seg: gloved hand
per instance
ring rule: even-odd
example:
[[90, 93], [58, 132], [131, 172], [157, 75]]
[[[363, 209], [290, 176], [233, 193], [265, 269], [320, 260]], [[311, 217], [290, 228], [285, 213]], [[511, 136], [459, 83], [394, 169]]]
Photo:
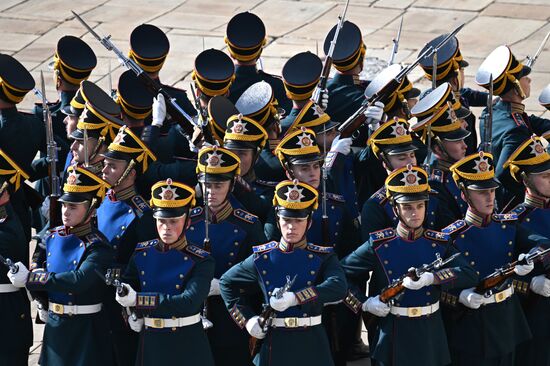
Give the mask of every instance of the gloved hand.
[[381, 317], [385, 317], [389, 314], [390, 310], [390, 306], [388, 304], [381, 301], [379, 295], [368, 298], [366, 302], [363, 303], [362, 308], [363, 311], [372, 313], [376, 316]]
[[220, 290], [219, 279], [213, 278], [211, 282], [210, 288], [208, 296], [220, 295]]
[[550, 297], [550, 279], [546, 278], [546, 276], [544, 275], [539, 275], [532, 278], [530, 285], [531, 290], [535, 293], [544, 297]]
[[[290, 307], [294, 306], [298, 304], [298, 300], [293, 292], [285, 292], [282, 297], [278, 300], [275, 296], [271, 296], [270, 301], [270, 306], [275, 310], [280, 312], [284, 311]], [[276, 287], [273, 291], [274, 294], [280, 289]]]
[[165, 119], [166, 117], [166, 105], [164, 97], [160, 92], [154, 100], [153, 98], [152, 115], [152, 124], [153, 126], [162, 127]]
[[48, 310], [43, 308], [42, 306], [38, 301], [34, 300], [34, 302], [38, 312], [38, 316], [41, 321], [45, 323], [47, 323], [48, 319]]
[[130, 285], [123, 283], [122, 284], [128, 291], [127, 295], [123, 296], [119, 296], [118, 291], [116, 294], [116, 301], [121, 305], [124, 307], [132, 307], [136, 305], [137, 297], [137, 293]]
[[351, 137], [349, 138], [344, 138], [340, 139], [340, 136], [337, 136], [332, 142], [330, 151], [333, 152], [340, 153], [344, 155], [348, 155], [351, 151], [351, 146], [353, 142]]
[[327, 89], [321, 90], [319, 88], [315, 88], [313, 96], [312, 99], [314, 100], [318, 100], [319, 102], [319, 107], [320, 107], [324, 110], [326, 110], [328, 103], [329, 98]]
[[131, 315], [129, 318], [128, 316], [128, 324], [132, 330], [138, 333], [143, 329], [144, 323], [144, 319], [142, 318], [136, 318], [135, 321]]
[[366, 123], [370, 125], [383, 123], [384, 119], [384, 104], [381, 102], [375, 102], [375, 103], [367, 108], [363, 113], [366, 118]]
[[259, 321], [258, 323], [259, 316], [254, 316], [248, 320], [246, 324], [246, 328], [250, 335], [255, 338], [259, 339], [263, 339], [264, 338], [266, 334], [262, 329], [260, 326]]
[[50, 198], [48, 195], [44, 200], [40, 208], [40, 212], [44, 218], [49, 218], [50, 202]]
[[483, 305], [485, 301], [485, 297], [482, 295], [475, 292], [474, 293], [474, 288], [468, 288], [470, 289], [466, 289], [462, 290], [459, 296], [459, 302], [466, 306], [467, 307], [473, 309], [477, 309], [482, 305]]
[[22, 262], [18, 262], [14, 264], [18, 267], [18, 271], [16, 273], [12, 273], [10, 269], [9, 271], [8, 269], [7, 276], [12, 284], [16, 287], [21, 288], [25, 287], [26, 284], [28, 279], [29, 271], [26, 267]]
[[417, 290], [430, 285], [434, 283], [434, 277], [433, 273], [429, 272], [424, 272], [417, 281], [415, 281], [411, 278], [410, 277], [406, 277], [403, 281], [403, 286], [408, 289], [413, 290]]
[[[527, 264], [516, 265], [514, 269], [515, 273], [520, 276], [524, 276], [531, 272], [534, 268], [534, 264], [531, 260], [531, 262], [527, 262]], [[522, 253], [518, 256], [518, 261], [522, 261], [526, 256], [526, 254]]]

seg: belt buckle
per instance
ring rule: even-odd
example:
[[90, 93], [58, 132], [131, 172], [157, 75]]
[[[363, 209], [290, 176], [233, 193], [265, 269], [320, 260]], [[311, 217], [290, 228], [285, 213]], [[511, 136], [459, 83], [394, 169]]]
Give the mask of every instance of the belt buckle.
[[153, 328], [157, 328], [157, 329], [165, 327], [164, 326], [164, 319], [160, 318], [153, 318], [151, 327]]
[[284, 319], [284, 323], [286, 328], [294, 328], [298, 327], [298, 318], [296, 317], [289, 317]]
[[410, 317], [418, 317], [422, 315], [422, 312], [420, 307], [409, 307], [411, 308], [407, 308], [407, 316]]
[[61, 304], [54, 303], [53, 305], [52, 312], [59, 315], [63, 315], [64, 313], [64, 306]]
[[504, 290], [494, 295], [496, 304], [497, 303], [499, 303], [505, 300], [506, 298], [505, 291], [507, 290]]

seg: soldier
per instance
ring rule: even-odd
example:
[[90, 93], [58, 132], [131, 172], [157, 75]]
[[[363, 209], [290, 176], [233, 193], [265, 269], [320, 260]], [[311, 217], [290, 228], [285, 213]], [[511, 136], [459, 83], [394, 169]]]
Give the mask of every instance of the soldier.
[[[197, 173], [203, 195], [204, 206], [208, 204], [208, 208], [199, 206], [193, 209], [189, 214], [191, 222], [187, 234], [188, 239], [206, 251], [210, 252], [216, 263], [216, 267], [206, 305], [208, 319], [215, 325], [207, 332], [216, 365], [251, 365], [247, 333], [236, 325], [230, 317], [220, 296], [219, 280], [223, 274], [234, 265], [242, 261], [252, 254], [252, 246], [260, 242], [265, 242], [265, 238], [260, 221], [257, 217], [240, 208], [234, 208], [231, 198], [231, 193], [236, 177], [239, 173], [240, 162], [238, 156], [227, 149], [215, 147], [201, 149], [198, 156]], [[233, 124], [231, 120], [227, 124]]]
[[[32, 345], [33, 339], [32, 321], [29, 301], [26, 293], [11, 284], [6, 276], [0, 282], [0, 306], [3, 310], [1, 317], [4, 331], [2, 332], [4, 341], [0, 347], [0, 364], [6, 365], [23, 366], [28, 365], [28, 359], [29, 349]], [[26, 262], [28, 258], [28, 246], [21, 223], [15, 213], [10, 200], [11, 193], [20, 189], [21, 181], [30, 177], [9, 157], [0, 149], [0, 253], [5, 259], [9, 259], [13, 262]], [[5, 270], [12, 270], [6, 266]]]
[[[482, 279], [516, 258], [520, 261], [513, 271], [520, 276], [528, 274], [533, 268], [533, 262], [522, 264], [521, 259], [537, 244], [546, 245], [550, 242], [545, 238], [532, 234], [519, 224], [515, 214], [493, 215], [495, 195], [498, 184], [494, 179], [493, 156], [488, 153], [480, 152], [466, 157], [449, 168], [469, 207], [464, 220], [459, 220], [442, 230], [453, 237], [455, 248], [463, 254]], [[485, 293], [479, 293], [472, 287], [459, 291], [452, 291], [441, 296], [444, 302], [449, 305], [446, 325], [453, 365], [514, 365], [514, 353], [517, 346], [531, 337], [528, 325], [511, 283], [507, 282]]]
[[25, 287], [31, 291], [47, 291], [49, 300], [49, 309], [40, 358], [40, 365], [114, 365], [110, 350], [111, 346], [108, 334], [108, 320], [103, 308], [106, 286], [95, 271], [104, 272], [112, 259], [112, 251], [105, 238], [93, 224], [93, 217], [97, 206], [104, 197], [109, 185], [94, 174], [80, 167], [70, 166], [67, 181], [63, 188], [64, 193], [58, 200], [63, 203], [62, 212], [63, 226], [56, 228], [46, 240], [47, 259], [45, 263], [38, 263], [36, 268], [30, 273], [22, 262], [17, 263], [19, 271], [7, 275], [15, 287]]
[[125, 125], [129, 127], [134, 134], [141, 137], [147, 119], [151, 116], [153, 105], [153, 96], [143, 83], [140, 81], [133, 71], [128, 70], [121, 74], [118, 83], [116, 102], [121, 106], [121, 118]]
[[[443, 260], [455, 253], [447, 235], [424, 228], [429, 191], [428, 177], [425, 171], [410, 164], [391, 173], [386, 180], [387, 195], [399, 218], [397, 229], [387, 228], [372, 233], [369, 240], [340, 262], [343, 267], [350, 285], [360, 286], [368, 279], [369, 271], [373, 272], [369, 287], [370, 297], [364, 301], [365, 297], [362, 292], [359, 297], [363, 304], [357, 301], [354, 308], [358, 312], [363, 311], [371, 313], [378, 317], [378, 327], [375, 334], [371, 335], [371, 349], [372, 357], [379, 365], [448, 365], [450, 360], [439, 304], [440, 291], [452, 288], [464, 288], [472, 286], [476, 283], [476, 274], [460, 255], [441, 268], [424, 272], [416, 278], [406, 275], [411, 267], [419, 268], [425, 264], [431, 263], [440, 256]], [[404, 290], [401, 297], [385, 302], [379, 299], [382, 290], [403, 275]]]
[[[445, 82], [425, 96], [412, 108], [411, 112], [417, 119], [417, 123], [411, 126], [411, 130], [420, 135], [423, 142], [427, 144], [427, 130], [429, 125], [432, 134], [431, 141], [431, 147], [434, 157], [430, 163], [430, 184], [438, 193], [439, 199], [434, 201], [442, 203], [447, 210], [451, 211], [453, 221], [463, 218], [467, 209], [467, 204], [461, 197], [460, 190], [452, 178], [449, 167], [466, 156], [467, 147], [466, 141], [470, 133], [465, 127], [465, 119], [470, 115], [470, 111], [462, 106], [460, 101], [456, 99], [450, 84]], [[433, 222], [437, 208], [433, 204], [427, 218]]]
[[129, 284], [123, 284], [127, 291], [126, 295], [122, 296], [117, 293], [116, 300], [124, 307], [134, 307], [143, 317], [134, 319], [130, 316], [129, 324], [132, 329], [140, 334], [140, 339], [136, 365], [157, 365], [160, 361], [173, 364], [184, 361], [187, 366], [213, 366], [214, 362], [205, 332], [201, 322], [200, 312], [207, 297], [215, 269], [214, 259], [205, 251], [187, 241], [186, 229], [189, 224], [189, 213], [195, 202], [195, 195], [192, 187], [168, 179], [152, 186], [151, 191], [153, 208], [159, 238], [138, 244], [127, 268], [125, 277]]
[[249, 12], [236, 13], [227, 24], [225, 42], [228, 47], [227, 49], [235, 64], [235, 80], [231, 86], [229, 98], [233, 103], [237, 103], [237, 101], [244, 92], [252, 85], [258, 82], [263, 81], [269, 84], [272, 89], [279, 106], [288, 113], [292, 107], [291, 101], [287, 98], [281, 78], [267, 73], [262, 70], [261, 53], [267, 42], [265, 25], [257, 15]]
[[[516, 59], [508, 46], [499, 46], [484, 60], [476, 74], [476, 82], [485, 88], [489, 88], [489, 78], [492, 74], [494, 95], [501, 96], [500, 100], [493, 106], [492, 129], [492, 151], [495, 161], [496, 176], [501, 183], [501, 192], [497, 197], [502, 209], [510, 202], [522, 202], [524, 194], [522, 185], [512, 179], [508, 170], [504, 169], [503, 165], [520, 144], [529, 138], [533, 133], [537, 135], [542, 136], [550, 130], [550, 121], [534, 116], [527, 116], [523, 102], [530, 94], [530, 80], [528, 76], [531, 71], [530, 67], [524, 65]], [[480, 119], [480, 131], [485, 130], [487, 111], [484, 111]]]
[[[488, 93], [478, 91], [465, 87], [464, 82], [464, 69], [470, 64], [463, 57], [460, 51], [459, 42], [456, 37], [452, 37], [443, 45], [438, 49], [437, 56], [436, 86], [439, 86], [446, 82], [450, 84], [456, 100], [460, 102], [465, 108], [476, 107], [485, 107], [487, 104]], [[478, 142], [475, 128], [476, 124], [475, 115], [471, 114], [464, 119], [467, 124], [464, 128], [471, 133], [464, 141], [467, 146], [467, 154], [472, 154], [477, 150]], [[420, 65], [424, 71], [426, 79], [432, 81], [433, 77], [433, 68], [435, 53], [429, 57], [425, 57], [420, 60]], [[443, 34], [428, 42], [420, 52], [420, 54], [430, 47], [435, 47], [440, 44], [442, 40], [448, 36], [448, 34]], [[431, 88], [424, 92], [421, 97], [431, 90]]]
[[[102, 177], [112, 186], [106, 198], [97, 211], [98, 228], [106, 237], [115, 254], [112, 266], [120, 268], [123, 273], [137, 244], [154, 238], [156, 234], [155, 222], [151, 208], [145, 199], [137, 192], [136, 179], [146, 171], [150, 160], [154, 160], [155, 156], [135, 134], [126, 126], [122, 126], [113, 142], [109, 146], [107, 151], [102, 154], [104, 166], [102, 170]], [[134, 365], [136, 356], [138, 337], [126, 327], [120, 309], [112, 297], [106, 303], [106, 308], [109, 315], [114, 352], [118, 365]]]
[[[306, 363], [321, 365], [334, 365], [331, 358], [329, 346], [325, 331], [321, 325], [323, 307], [325, 303], [338, 301], [344, 297], [347, 285], [342, 270], [332, 249], [308, 243], [306, 236], [306, 232], [311, 224], [312, 214], [318, 204], [318, 194], [314, 188], [304, 183], [284, 181], [277, 185], [274, 201], [278, 224], [281, 228], [282, 238], [277, 242], [271, 242], [254, 247], [254, 254], [225, 273], [220, 280], [220, 291], [231, 316], [239, 327], [248, 331], [252, 337], [263, 341], [254, 360], [254, 365], [292, 365]], [[260, 288], [265, 301], [273, 310], [275, 316], [266, 328], [259, 322], [260, 318], [244, 301], [246, 294], [256, 294]], [[285, 278], [296, 278], [289, 290], [280, 296], [275, 296], [285, 284]]]
[[[533, 136], [528, 140], [522, 143], [505, 164], [505, 168], [509, 169], [513, 178], [523, 183], [526, 190], [524, 201], [509, 212], [516, 215], [524, 227], [546, 237], [550, 237], [550, 228], [548, 224], [550, 216], [549, 204], [550, 198], [550, 155], [544, 148], [540, 137]], [[546, 270], [537, 266], [533, 272], [523, 278], [514, 279], [514, 291], [519, 295], [533, 338], [518, 347], [516, 351], [516, 365], [550, 365], [550, 351], [547, 346], [550, 335], [549, 331], [550, 317], [548, 311], [550, 304], [550, 281], [546, 276]]]

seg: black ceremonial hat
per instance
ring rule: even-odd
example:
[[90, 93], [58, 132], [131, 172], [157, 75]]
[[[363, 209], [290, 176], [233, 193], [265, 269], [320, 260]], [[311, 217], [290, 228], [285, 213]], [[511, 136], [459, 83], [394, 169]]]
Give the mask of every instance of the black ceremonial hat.
[[35, 82], [29, 71], [18, 61], [10, 55], [0, 54], [0, 98], [9, 103], [17, 104], [21, 102], [27, 93], [35, 87]]
[[225, 41], [228, 46], [229, 52], [233, 58], [239, 61], [246, 62], [257, 59], [261, 53], [266, 41], [266, 31], [265, 26], [261, 19], [255, 14], [248, 12], [242, 12], [234, 16], [229, 22], [226, 29], [226, 34]]
[[133, 59], [144, 71], [152, 73], [158, 72], [162, 67], [164, 63], [170, 47], [168, 38], [160, 28], [150, 24], [141, 24], [134, 29], [130, 36], [130, 52], [129, 57]]
[[283, 81], [287, 96], [293, 100], [304, 100], [310, 98], [320, 78], [323, 66], [322, 62], [318, 56], [308, 51], [293, 56], [286, 62], [282, 70]]

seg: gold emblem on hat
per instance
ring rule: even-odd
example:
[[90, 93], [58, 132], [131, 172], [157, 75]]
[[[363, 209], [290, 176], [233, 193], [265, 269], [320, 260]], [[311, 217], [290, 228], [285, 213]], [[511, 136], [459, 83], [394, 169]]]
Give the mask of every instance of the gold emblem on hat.
[[295, 185], [293, 186], [289, 186], [287, 192], [285, 193], [288, 202], [301, 202], [301, 199], [305, 197], [302, 193], [303, 192], [303, 188], [299, 188], [299, 187]]

